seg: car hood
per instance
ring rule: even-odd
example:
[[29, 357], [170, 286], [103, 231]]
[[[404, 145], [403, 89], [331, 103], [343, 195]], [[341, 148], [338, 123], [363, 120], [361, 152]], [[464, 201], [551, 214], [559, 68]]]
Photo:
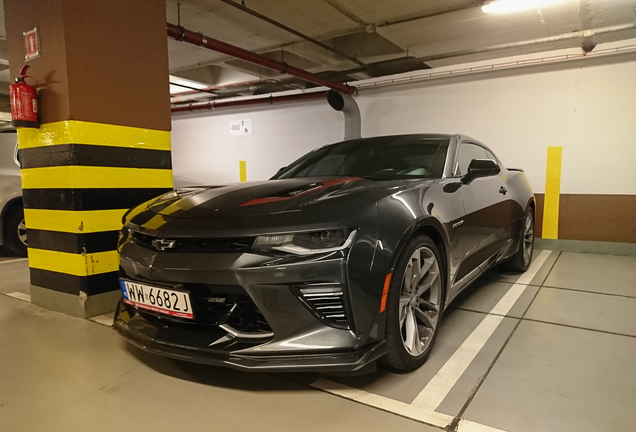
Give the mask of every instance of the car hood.
[[369, 180], [356, 177], [336, 178], [326, 178], [297, 178], [245, 183], [216, 187], [197, 187], [181, 189], [163, 196], [149, 203], [148, 207], [153, 213], [168, 217], [185, 218], [211, 218], [256, 216], [295, 212], [318, 212], [328, 207], [330, 213], [342, 211], [348, 213], [374, 202], [390, 193], [395, 193], [402, 183], [413, 181], [397, 180]]
[[126, 217], [126, 223], [132, 229], [150, 233], [160, 233], [166, 236], [186, 236], [223, 237], [257, 235], [268, 232], [307, 230], [358, 224], [356, 220], [376, 217], [377, 213], [375, 203], [385, 197], [403, 190], [421, 185], [424, 179], [404, 180], [371, 180], [353, 177], [340, 178], [328, 177], [281, 179], [211, 187], [190, 187], [171, 192], [132, 210]]

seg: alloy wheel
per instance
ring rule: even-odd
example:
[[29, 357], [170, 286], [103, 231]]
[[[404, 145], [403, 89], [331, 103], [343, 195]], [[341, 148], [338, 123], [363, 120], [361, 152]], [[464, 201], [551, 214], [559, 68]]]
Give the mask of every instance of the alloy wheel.
[[533, 251], [534, 233], [533, 220], [532, 215], [528, 214], [525, 219], [524, 225], [523, 242], [523, 252], [524, 264], [529, 264], [532, 256]]
[[442, 280], [440, 276], [440, 266], [433, 251], [428, 247], [424, 246], [415, 250], [408, 262], [403, 278], [399, 304], [399, 326], [403, 344], [407, 352], [413, 357], [417, 357], [425, 352], [433, 339], [439, 320], [440, 306], [441, 302]]
[[20, 242], [26, 246], [27, 246], [27, 233], [26, 228], [25, 221], [26, 220], [22, 219], [17, 228], [17, 232]]

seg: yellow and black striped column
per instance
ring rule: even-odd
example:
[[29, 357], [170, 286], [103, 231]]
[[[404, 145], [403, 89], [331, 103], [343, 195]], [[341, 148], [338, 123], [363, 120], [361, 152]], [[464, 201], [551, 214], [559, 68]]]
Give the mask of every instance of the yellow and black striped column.
[[[172, 188], [170, 144], [171, 115], [169, 97], [169, 74], [165, 2], [48, 0], [3, 0], [11, 78], [16, 77], [26, 60], [32, 77], [26, 80], [38, 90], [39, 129], [18, 129], [31, 284], [31, 301], [40, 306], [78, 316], [93, 316], [114, 310], [120, 294], [117, 281], [119, 265], [116, 245], [123, 215], [127, 210]], [[39, 31], [40, 56], [25, 60], [24, 33], [35, 28]]]
[[119, 259], [116, 249], [117, 237], [123, 214], [130, 208], [170, 190], [172, 186], [171, 162], [169, 132], [78, 121], [63, 121], [44, 125], [39, 129], [21, 129], [18, 133], [22, 171], [22, 180], [32, 285], [59, 292], [86, 297], [118, 290], [117, 280]]

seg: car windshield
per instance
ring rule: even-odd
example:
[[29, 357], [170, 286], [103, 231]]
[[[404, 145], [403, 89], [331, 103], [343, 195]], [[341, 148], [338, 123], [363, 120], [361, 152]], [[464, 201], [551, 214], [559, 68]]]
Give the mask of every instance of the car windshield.
[[343, 142], [320, 148], [302, 157], [278, 173], [274, 178], [280, 179], [287, 178], [327, 176], [347, 176], [378, 179], [425, 178], [441, 178], [449, 143], [449, 138], [431, 138], [415, 136], [390, 136], [384, 137], [361, 139]]

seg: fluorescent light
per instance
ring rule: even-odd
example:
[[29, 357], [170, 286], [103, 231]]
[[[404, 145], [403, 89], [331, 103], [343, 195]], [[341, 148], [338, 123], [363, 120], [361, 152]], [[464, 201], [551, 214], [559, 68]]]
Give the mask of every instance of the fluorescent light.
[[170, 84], [170, 90], [169, 90], [171, 95], [180, 93], [188, 91], [189, 90], [182, 87]]
[[488, 13], [499, 14], [517, 12], [526, 10], [535, 9], [562, 1], [560, 0], [494, 0], [484, 4], [481, 8], [484, 13]]
[[204, 89], [210, 86], [207, 84], [170, 75], [169, 77], [170, 83], [170, 94], [176, 94], [190, 91], [193, 89]]

